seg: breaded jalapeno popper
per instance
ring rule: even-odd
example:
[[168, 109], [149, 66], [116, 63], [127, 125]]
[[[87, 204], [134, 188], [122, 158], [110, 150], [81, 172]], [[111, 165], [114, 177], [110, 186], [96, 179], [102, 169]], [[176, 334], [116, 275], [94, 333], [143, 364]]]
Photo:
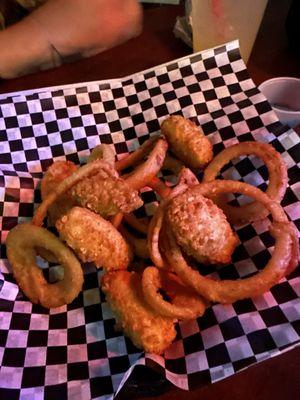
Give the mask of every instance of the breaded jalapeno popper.
[[194, 169], [203, 168], [212, 160], [213, 156], [212, 144], [204, 134], [201, 128], [192, 122], [179, 115], [173, 115], [164, 120], [161, 126], [161, 132], [166, 138], [171, 148], [171, 151], [188, 167]]
[[120, 269], [126, 269], [131, 261], [132, 255], [129, 246], [123, 237], [114, 226], [99, 215], [87, 209], [79, 207], [75, 207], [57, 221], [56, 227], [62, 240], [66, 242], [83, 262], [94, 262], [99, 269], [101, 267], [107, 270]]
[[159, 315], [147, 304], [144, 298], [141, 285], [141, 277], [135, 272], [121, 271], [109, 272], [103, 276], [101, 286], [112, 309], [116, 317], [117, 327], [123, 330], [126, 335], [130, 337], [134, 344], [139, 348], [143, 349], [148, 352], [160, 354], [170, 345], [175, 338], [176, 334], [173, 318], [167, 318]]

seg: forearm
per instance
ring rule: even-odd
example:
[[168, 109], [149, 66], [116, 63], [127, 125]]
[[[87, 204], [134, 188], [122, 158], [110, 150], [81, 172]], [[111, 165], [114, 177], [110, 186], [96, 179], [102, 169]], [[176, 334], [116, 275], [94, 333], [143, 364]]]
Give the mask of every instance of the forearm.
[[1, 56], [0, 65], [0, 77], [6, 79], [22, 75], [39, 70], [53, 67], [59, 65], [60, 60], [48, 41], [40, 26], [33, 21], [28, 21], [25, 19], [0, 32], [0, 52]]
[[39, 8], [30, 16], [42, 25], [50, 38], [51, 42], [60, 54], [65, 56], [79, 51], [83, 54], [93, 52], [97, 49], [106, 49], [126, 40], [140, 32], [141, 26], [141, 9], [136, 0], [51, 0], [43, 6]]
[[9, 78], [36, 70], [48, 68], [59, 65], [60, 61], [75, 55], [83, 57], [87, 57], [119, 44], [140, 33], [142, 22], [142, 12], [137, 0], [50, 0], [23, 20], [0, 33], [0, 52], [1, 56], [0, 71], [0, 77]]

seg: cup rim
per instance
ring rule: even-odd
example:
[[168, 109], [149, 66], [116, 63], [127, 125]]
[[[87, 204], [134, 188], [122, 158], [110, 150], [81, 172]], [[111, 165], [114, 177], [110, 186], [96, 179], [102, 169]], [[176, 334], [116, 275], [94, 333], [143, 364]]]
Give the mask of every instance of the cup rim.
[[[300, 83], [300, 78], [294, 77], [276, 77], [274, 78], [273, 78], [266, 80], [259, 85], [258, 88], [262, 94], [264, 94], [262, 89], [267, 86], [271, 83], [283, 81], [295, 81]], [[278, 112], [283, 114], [294, 115], [300, 115], [300, 110], [292, 110], [294, 111], [283, 110], [277, 107], [275, 106], [277, 105], [271, 105], [272, 109], [277, 111]]]

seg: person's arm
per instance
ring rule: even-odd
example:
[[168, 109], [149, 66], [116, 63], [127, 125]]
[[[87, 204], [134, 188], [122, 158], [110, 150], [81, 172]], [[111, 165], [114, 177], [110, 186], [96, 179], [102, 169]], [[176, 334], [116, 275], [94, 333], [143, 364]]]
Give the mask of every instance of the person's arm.
[[139, 34], [142, 26], [142, 12], [137, 0], [50, 0], [24, 19], [0, 33], [0, 78], [11, 78], [42, 69], [58, 66], [62, 61], [77, 57], [87, 57], [98, 53], [121, 43]]

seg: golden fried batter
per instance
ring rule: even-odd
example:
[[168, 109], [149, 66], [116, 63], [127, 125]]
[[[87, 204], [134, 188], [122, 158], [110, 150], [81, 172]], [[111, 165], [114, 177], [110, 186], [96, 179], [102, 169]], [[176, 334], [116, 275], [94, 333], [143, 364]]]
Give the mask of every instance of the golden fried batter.
[[115, 161], [115, 152], [112, 146], [107, 144], [100, 144], [93, 149], [87, 160], [87, 164], [94, 161], [98, 159], [103, 159], [101, 160], [105, 161], [113, 167], [114, 167]]
[[143, 349], [147, 352], [161, 354], [172, 342], [176, 336], [176, 332], [174, 326], [174, 320], [171, 318], [163, 317], [155, 313], [151, 307], [144, 300], [141, 284], [141, 280], [138, 274], [134, 272], [122, 271], [116, 271], [104, 275], [102, 279], [101, 286], [111, 307], [115, 314], [117, 325], [121, 327], [126, 335], [130, 338], [137, 347]]
[[[56, 161], [49, 167], [41, 181], [41, 196], [43, 200], [65, 179], [77, 170], [77, 166], [73, 162], [67, 161]], [[62, 195], [61, 195], [53, 205], [49, 207], [48, 214], [48, 225], [55, 225], [56, 220], [69, 211], [75, 204], [75, 200], [73, 199], [70, 191], [69, 191]]]
[[197, 126], [191, 121], [179, 115], [173, 115], [164, 120], [161, 126], [161, 132], [166, 138], [170, 146], [173, 153], [189, 168], [202, 168], [212, 160], [213, 154], [212, 145], [208, 139], [204, 134], [201, 128]]
[[[7, 252], [7, 256], [15, 278], [19, 286], [26, 296], [30, 299], [32, 303], [39, 304], [47, 308], [58, 307], [72, 302], [78, 295], [82, 288], [83, 282], [83, 272], [79, 262], [71, 250], [66, 246], [52, 233], [41, 227], [23, 223], [15, 226], [9, 233], [6, 240]], [[36, 249], [37, 247], [51, 253], [57, 261], [64, 269], [63, 278], [55, 283], [48, 283], [45, 278], [41, 269], [36, 262]]]
[[188, 190], [174, 198], [169, 204], [166, 215], [166, 219], [172, 230], [178, 243], [188, 255], [192, 256], [201, 263], [225, 263], [231, 262], [231, 255], [238, 242], [236, 235], [233, 232], [222, 210], [217, 207], [211, 200], [199, 195], [195, 196], [191, 189]]
[[143, 203], [138, 194], [138, 192], [130, 188], [124, 180], [120, 178], [110, 177], [104, 176], [102, 172], [81, 181], [72, 189], [72, 193], [78, 204], [91, 210], [99, 214], [104, 217], [112, 216], [120, 212], [128, 213], [140, 207]]
[[129, 246], [125, 240], [112, 224], [90, 210], [78, 207], [73, 207], [67, 214], [57, 221], [56, 226], [61, 238], [69, 245], [83, 262], [94, 262], [97, 267], [102, 267], [107, 270], [126, 269], [131, 259], [131, 252]]

